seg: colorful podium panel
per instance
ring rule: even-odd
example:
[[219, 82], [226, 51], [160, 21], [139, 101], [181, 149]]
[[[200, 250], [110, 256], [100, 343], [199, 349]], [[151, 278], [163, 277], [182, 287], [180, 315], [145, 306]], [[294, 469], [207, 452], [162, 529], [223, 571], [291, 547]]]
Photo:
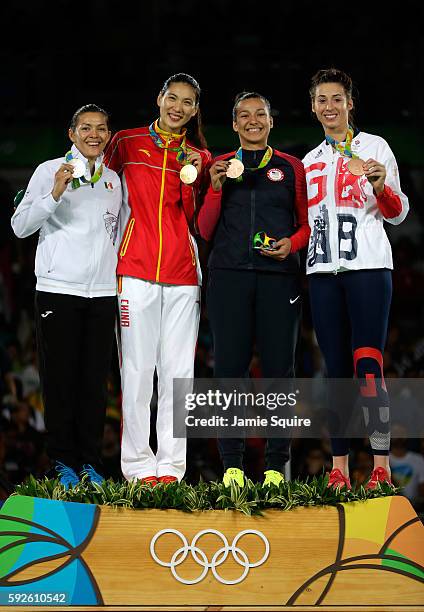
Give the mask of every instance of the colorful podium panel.
[[266, 511], [263, 516], [248, 517], [234, 511], [214, 511], [199, 513], [185, 513], [173, 510], [129, 510], [17, 496], [12, 496], [0, 510], [0, 605], [85, 606], [206, 606], [231, 606], [242, 609], [254, 606], [343, 606], [350, 610], [354, 606], [376, 605], [409, 609], [424, 607], [424, 528], [409, 502], [403, 497], [389, 497], [320, 508], [300, 508], [286, 512], [275, 510]]

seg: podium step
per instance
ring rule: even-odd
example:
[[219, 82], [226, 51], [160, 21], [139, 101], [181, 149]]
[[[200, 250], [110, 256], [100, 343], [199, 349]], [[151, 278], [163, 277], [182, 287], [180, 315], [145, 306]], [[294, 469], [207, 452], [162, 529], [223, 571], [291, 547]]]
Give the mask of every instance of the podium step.
[[189, 513], [173, 510], [130, 510], [12, 495], [0, 510], [0, 609], [12, 606], [57, 609], [92, 610], [94, 605], [100, 610], [286, 610], [377, 611], [424, 610], [424, 527], [407, 499], [400, 496], [387, 497], [360, 502], [342, 503], [334, 507], [298, 508], [290, 511], [268, 510], [261, 516], [248, 516], [232, 511], [215, 511]]

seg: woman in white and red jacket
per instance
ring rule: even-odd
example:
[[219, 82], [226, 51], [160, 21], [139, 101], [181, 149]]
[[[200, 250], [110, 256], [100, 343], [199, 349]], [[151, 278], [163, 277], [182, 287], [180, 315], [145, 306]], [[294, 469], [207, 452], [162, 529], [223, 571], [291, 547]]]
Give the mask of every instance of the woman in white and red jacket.
[[[351, 78], [343, 72], [333, 68], [319, 71], [313, 76], [310, 89], [312, 111], [324, 128], [325, 140], [305, 156], [304, 163], [308, 189], [310, 237], [307, 259], [312, 315], [318, 342], [324, 357], [328, 378], [352, 378], [353, 374], [362, 381], [360, 391], [365, 420], [375, 465], [366, 487], [375, 488], [378, 482], [390, 482], [389, 453], [389, 402], [383, 374], [383, 354], [386, 338], [392, 289], [391, 271], [393, 267], [391, 249], [384, 227], [384, 220], [395, 225], [403, 221], [408, 211], [408, 200], [401, 190], [395, 157], [383, 138], [360, 131], [353, 127], [352, 116], [353, 103]], [[350, 488], [348, 459], [349, 453], [348, 433], [338, 436], [335, 427], [338, 416], [330, 412], [329, 425], [332, 436], [333, 468], [329, 477], [329, 486]], [[334, 410], [339, 399], [333, 398]]]
[[[186, 465], [186, 439], [173, 438], [173, 378], [193, 379], [195, 349], [199, 322], [201, 277], [196, 244], [190, 230], [200, 189], [210, 158], [202, 132], [199, 107], [200, 88], [195, 78], [180, 72], [166, 80], [158, 96], [159, 118], [149, 126], [121, 131], [114, 136], [105, 154], [105, 163], [120, 174], [123, 186], [125, 231], [118, 254], [118, 282], [121, 342], [121, 375], [123, 399], [123, 424], [121, 466], [126, 479], [140, 479], [154, 486], [158, 482], [172, 482], [183, 477]], [[158, 376], [157, 451], [156, 456], [149, 445], [150, 425], [150, 406], [155, 368]]]

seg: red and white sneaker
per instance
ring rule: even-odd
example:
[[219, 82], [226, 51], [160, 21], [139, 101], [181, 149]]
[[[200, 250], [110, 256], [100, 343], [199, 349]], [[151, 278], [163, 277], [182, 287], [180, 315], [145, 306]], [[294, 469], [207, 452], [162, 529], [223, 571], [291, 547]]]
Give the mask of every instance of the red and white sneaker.
[[328, 488], [341, 489], [345, 487], [347, 490], [351, 490], [351, 484], [349, 478], [344, 476], [340, 469], [336, 468], [332, 469], [329, 475]]
[[382, 467], [376, 467], [372, 472], [369, 480], [365, 487], [368, 490], [372, 490], [376, 489], [379, 483], [386, 483], [393, 487], [394, 486], [390, 478], [386, 469]]
[[178, 481], [178, 478], [174, 476], [169, 475], [166, 475], [158, 477], [158, 482], [163, 484], [167, 484]]
[[156, 486], [158, 483], [158, 478], [155, 476], [149, 476], [139, 479], [142, 484], [148, 485], [152, 487], [152, 488]]

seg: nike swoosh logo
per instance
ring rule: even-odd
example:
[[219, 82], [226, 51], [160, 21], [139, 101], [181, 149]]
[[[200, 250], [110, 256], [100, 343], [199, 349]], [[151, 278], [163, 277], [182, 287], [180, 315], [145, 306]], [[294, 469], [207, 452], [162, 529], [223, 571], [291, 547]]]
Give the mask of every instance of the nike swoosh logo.
[[298, 296], [294, 299], [289, 298], [291, 299], [289, 299], [290, 303], [290, 304], [294, 304], [300, 297], [300, 295]]
[[46, 318], [48, 315], [53, 313], [53, 311], [46, 311], [46, 312], [41, 314], [41, 317]]

